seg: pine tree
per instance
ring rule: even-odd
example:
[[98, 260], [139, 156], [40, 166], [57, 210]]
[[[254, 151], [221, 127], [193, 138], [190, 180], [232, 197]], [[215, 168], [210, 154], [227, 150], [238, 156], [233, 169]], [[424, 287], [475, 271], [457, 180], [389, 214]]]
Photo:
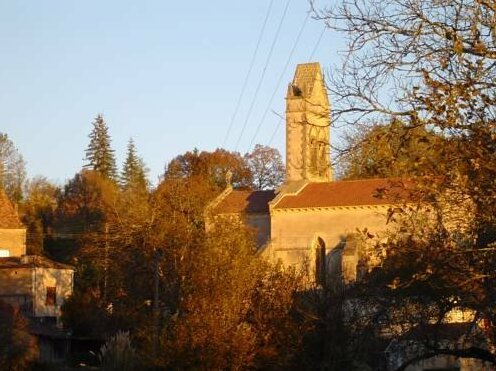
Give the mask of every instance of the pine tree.
[[146, 188], [147, 184], [146, 174], [147, 170], [142, 159], [137, 155], [136, 147], [134, 142], [132, 138], [130, 138], [127, 148], [127, 154], [126, 159], [123, 165], [122, 173], [120, 179], [121, 185], [123, 189], [136, 188]]
[[86, 158], [87, 162], [84, 166], [85, 168], [89, 168], [97, 172], [103, 177], [111, 180], [115, 180], [117, 176], [116, 162], [114, 154], [114, 150], [111, 149], [111, 140], [108, 129], [103, 117], [100, 113], [93, 122], [93, 129], [89, 136], [90, 142], [86, 150]]

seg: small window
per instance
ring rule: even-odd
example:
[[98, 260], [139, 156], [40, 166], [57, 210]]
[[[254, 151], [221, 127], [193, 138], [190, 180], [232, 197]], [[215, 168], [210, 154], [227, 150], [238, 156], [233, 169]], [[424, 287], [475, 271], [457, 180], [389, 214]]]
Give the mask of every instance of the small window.
[[46, 292], [46, 306], [55, 306], [56, 304], [56, 287], [47, 287]]
[[9, 257], [10, 255], [10, 251], [7, 249], [0, 249], [0, 258], [5, 257]]

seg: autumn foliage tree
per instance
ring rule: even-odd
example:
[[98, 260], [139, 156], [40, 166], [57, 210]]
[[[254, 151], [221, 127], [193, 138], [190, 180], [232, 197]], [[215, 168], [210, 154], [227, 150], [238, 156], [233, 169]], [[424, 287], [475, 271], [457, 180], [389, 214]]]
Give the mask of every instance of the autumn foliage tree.
[[53, 224], [54, 214], [57, 204], [57, 198], [60, 191], [59, 187], [52, 183], [42, 176], [38, 176], [27, 181], [25, 188], [25, 197], [19, 208], [21, 219], [27, 229], [27, 249], [28, 254], [45, 254], [44, 247], [45, 239], [51, 235]]
[[150, 222], [154, 217], [146, 189], [133, 189], [121, 190], [114, 182], [104, 178], [94, 171], [84, 170], [72, 179], [65, 187], [59, 198], [55, 216], [55, 233], [57, 238], [53, 243], [52, 250], [76, 266], [77, 270], [75, 293], [64, 305], [64, 323], [75, 331], [76, 335], [93, 336], [103, 340], [118, 330], [140, 325], [142, 319], [141, 312], [135, 309], [144, 307], [144, 301], [150, 299], [152, 276], [151, 248], [147, 247], [147, 237], [150, 232]]
[[100, 303], [103, 298], [105, 290], [109, 255], [107, 254], [109, 241], [108, 224], [112, 222], [114, 205], [118, 195], [118, 188], [114, 182], [102, 177], [98, 172], [87, 170], [83, 170], [67, 183], [57, 199], [57, 207], [54, 213], [54, 234], [47, 247], [52, 257], [73, 264], [77, 267], [77, 273], [76, 288], [93, 296], [94, 303]]
[[36, 338], [29, 333], [28, 322], [21, 314], [19, 308], [15, 308], [5, 303], [0, 302], [0, 366], [3, 370], [20, 371], [29, 369], [30, 364], [36, 360], [38, 356], [38, 346]]
[[237, 368], [241, 369], [270, 367], [277, 368], [287, 368], [298, 363], [297, 357], [301, 352], [304, 334], [311, 328], [310, 321], [298, 317], [299, 304], [295, 298], [298, 291], [303, 288], [301, 278], [296, 274], [272, 267], [256, 254], [253, 237], [245, 227], [236, 222], [225, 220], [218, 222], [213, 230], [205, 234], [190, 247], [179, 251], [182, 255], [176, 267], [179, 271], [179, 280], [176, 293], [176, 306], [167, 306], [167, 314], [163, 319], [159, 356], [154, 360], [160, 367], [180, 369], [204, 367], [208, 369]]
[[235, 152], [230, 152], [223, 149], [217, 149], [213, 152], [203, 151], [201, 152], [195, 149], [177, 157], [170, 161], [166, 168], [165, 175], [166, 178], [171, 177], [181, 178], [190, 177], [198, 177], [208, 182], [215, 187], [224, 188], [226, 184], [226, 175], [229, 170], [232, 174], [232, 181], [235, 186], [246, 186], [250, 185], [252, 179], [252, 175], [241, 155]]
[[[349, 36], [348, 52], [341, 73], [333, 76], [330, 82], [331, 93], [336, 97], [333, 108], [335, 121], [355, 124], [366, 119], [373, 122], [391, 122], [399, 119], [407, 129], [421, 128], [426, 131], [433, 131], [447, 140], [435, 152], [439, 165], [432, 169], [432, 176], [442, 175], [446, 180], [440, 185], [463, 197], [469, 197], [474, 202], [481, 205], [477, 223], [493, 218], [488, 211], [494, 209], [495, 187], [490, 186], [495, 174], [494, 156], [495, 126], [494, 107], [495, 103], [494, 88], [496, 69], [494, 64], [496, 45], [494, 22], [495, 9], [491, 2], [455, 0], [413, 2], [405, 1], [354, 0], [343, 2], [333, 9], [317, 11], [317, 15], [328, 21], [329, 26]], [[426, 158], [417, 165], [427, 168], [432, 159]]]
[[76, 292], [63, 307], [63, 321], [79, 335], [105, 338], [120, 330], [129, 331], [144, 365], [161, 369], [179, 369], [205, 367], [212, 369], [233, 368], [262, 368], [269, 364], [276, 368], [286, 368], [299, 360], [304, 336], [312, 327], [312, 320], [304, 315], [303, 306], [298, 300], [298, 293], [302, 288], [302, 279], [298, 273], [271, 266], [256, 254], [253, 233], [241, 224], [226, 220], [218, 223], [214, 229], [205, 231], [205, 208], [226, 186], [226, 175], [232, 171], [234, 185], [249, 186], [252, 181], [250, 169], [239, 154], [221, 150], [210, 152], [191, 151], [176, 157], [168, 164], [163, 179], [156, 188], [148, 191], [146, 187], [134, 186], [134, 175], [138, 175], [138, 183], [142, 174], [135, 172], [139, 160], [134, 148], [129, 149], [124, 174], [128, 175], [120, 188], [96, 171], [84, 170], [68, 183], [59, 195], [55, 217], [56, 235], [74, 238], [79, 248], [71, 257], [78, 270]]
[[[390, 217], [401, 233], [390, 236], [384, 248], [387, 253], [380, 277], [388, 277], [389, 281], [375, 281], [375, 274], [367, 279], [366, 291], [386, 298], [382, 308], [389, 312], [382, 319], [394, 328], [393, 314], [401, 313], [400, 308], [392, 308], [396, 303], [408, 304], [407, 308], [418, 308], [417, 315], [401, 318], [414, 327], [424, 322], [441, 326], [446, 323], [450, 306], [456, 305], [472, 311], [478, 319], [485, 318], [489, 345], [476, 341], [472, 333], [465, 333], [465, 339], [473, 339], [472, 345], [462, 349], [442, 349], [442, 342], [430, 343], [431, 348], [425, 354], [445, 354], [481, 358], [494, 363], [492, 351], [495, 305], [493, 263], [495, 256], [494, 235], [496, 200], [496, 119], [495, 115], [496, 39], [496, 7], [490, 1], [452, 0], [403, 1], [355, 0], [341, 2], [331, 9], [317, 9], [317, 16], [325, 20], [330, 27], [348, 36], [347, 52], [341, 73], [333, 75], [329, 84], [334, 99], [334, 122], [353, 124], [368, 122], [402, 122], [401, 130], [413, 137], [415, 131], [434, 134], [441, 139], [431, 150], [423, 147], [424, 143], [415, 143], [408, 160], [414, 167], [402, 175], [410, 176], [416, 185], [412, 205], [396, 208]], [[419, 227], [427, 214], [429, 219], [419, 234]], [[398, 157], [385, 155], [402, 162], [402, 153]], [[379, 145], [372, 150], [380, 151]]]
[[443, 137], [423, 127], [409, 127], [399, 119], [393, 119], [393, 121], [387, 124], [368, 125], [364, 124], [355, 126], [346, 136], [343, 148], [339, 148], [337, 163], [338, 173], [341, 178], [348, 179], [382, 178], [395, 177], [418, 177], [430, 174], [434, 174], [439, 163], [438, 158], [438, 151], [444, 143]]
[[[112, 305], [112, 311], [86, 311], [106, 320], [105, 329], [130, 329], [137, 344], [143, 344], [138, 350], [146, 365], [162, 368], [189, 368], [193, 367], [228, 368], [235, 364], [241, 367], [262, 367], [268, 363], [284, 367], [294, 362], [301, 349], [304, 334], [311, 326], [311, 321], [298, 317], [299, 305], [296, 300], [296, 293], [302, 287], [299, 275], [271, 267], [256, 255], [253, 234], [240, 224], [226, 220], [209, 232], [205, 232], [205, 207], [221, 190], [226, 180], [218, 185], [207, 168], [216, 168], [213, 163], [201, 164], [193, 163], [199, 156], [188, 157], [187, 167], [204, 170], [169, 173], [147, 199], [138, 203], [127, 203], [124, 191], [116, 200], [110, 225], [111, 241], [109, 273], [113, 274], [108, 287], [109, 301]], [[88, 306], [82, 297], [67, 304], [66, 309], [72, 312], [67, 322], [84, 328], [79, 320], [92, 321], [86, 316], [77, 316], [77, 307]], [[211, 160], [209, 155], [204, 155], [201, 159]]]

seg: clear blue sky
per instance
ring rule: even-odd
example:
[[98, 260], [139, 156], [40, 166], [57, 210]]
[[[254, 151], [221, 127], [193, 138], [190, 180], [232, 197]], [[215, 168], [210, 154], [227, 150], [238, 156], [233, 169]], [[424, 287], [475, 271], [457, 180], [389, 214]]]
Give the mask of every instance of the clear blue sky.
[[[154, 183], [168, 161], [175, 156], [196, 147], [202, 150], [211, 150], [222, 146], [244, 82], [270, 0], [243, 1], [221, 0], [206, 1], [128, 0], [14, 0], [0, 0], [0, 131], [8, 134], [25, 158], [29, 177], [43, 175], [62, 184], [82, 168], [92, 120], [102, 112], [108, 124], [119, 166], [123, 159], [129, 136], [134, 138], [140, 155], [150, 169], [150, 177]], [[279, 120], [272, 110], [283, 115], [287, 83], [291, 81], [296, 63], [307, 62], [325, 26], [321, 23], [309, 18], [280, 86], [276, 86], [309, 9], [307, 0], [291, 0], [256, 100], [253, 99], [287, 0], [274, 0], [269, 19], [245, 94], [225, 147], [243, 153], [247, 151], [273, 93], [275, 97], [254, 143], [267, 144]], [[327, 71], [337, 60], [337, 36], [326, 30], [313, 58]], [[284, 128], [282, 124], [271, 144], [284, 153]], [[246, 129], [241, 137], [241, 130], [246, 121]], [[253, 111], [247, 115], [253, 101]]]

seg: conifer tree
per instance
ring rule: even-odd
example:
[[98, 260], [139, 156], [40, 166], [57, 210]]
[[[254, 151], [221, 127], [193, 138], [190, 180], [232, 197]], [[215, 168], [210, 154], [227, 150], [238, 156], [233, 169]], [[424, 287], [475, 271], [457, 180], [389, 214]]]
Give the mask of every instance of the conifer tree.
[[90, 142], [86, 150], [86, 159], [87, 163], [83, 166], [97, 172], [106, 179], [115, 180], [117, 176], [116, 162], [114, 152], [111, 147], [111, 139], [108, 130], [107, 124], [106, 124], [102, 115], [99, 113], [93, 122], [93, 129], [89, 136]]
[[138, 188], [146, 189], [147, 183], [146, 174], [147, 170], [142, 159], [137, 155], [136, 147], [134, 142], [132, 138], [130, 138], [127, 148], [127, 155], [125, 161], [123, 165], [122, 173], [120, 179], [121, 185], [123, 189]]

